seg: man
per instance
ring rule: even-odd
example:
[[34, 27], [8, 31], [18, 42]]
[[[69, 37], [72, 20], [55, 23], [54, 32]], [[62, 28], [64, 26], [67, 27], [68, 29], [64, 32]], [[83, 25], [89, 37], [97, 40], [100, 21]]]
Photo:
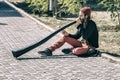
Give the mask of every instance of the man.
[[[51, 56], [52, 56], [52, 52], [61, 47], [66, 42], [72, 46], [72, 48], [63, 49], [62, 52], [67, 53], [65, 54], [71, 53], [78, 56], [83, 55], [89, 54], [88, 53], [91, 49], [92, 51], [90, 53], [93, 51], [94, 53], [95, 51], [95, 49], [98, 48], [99, 44], [98, 46], [98, 32], [97, 27], [95, 23], [95, 22], [90, 19], [91, 17], [91, 11], [90, 7], [84, 7], [80, 9], [79, 16], [76, 20], [79, 25], [77, 27], [77, 32], [74, 34], [70, 34], [64, 30], [63, 29], [62, 33], [64, 36], [51, 46], [47, 48], [43, 51], [39, 51], [38, 53], [42, 55]], [[82, 38], [80, 41], [77, 39]]]

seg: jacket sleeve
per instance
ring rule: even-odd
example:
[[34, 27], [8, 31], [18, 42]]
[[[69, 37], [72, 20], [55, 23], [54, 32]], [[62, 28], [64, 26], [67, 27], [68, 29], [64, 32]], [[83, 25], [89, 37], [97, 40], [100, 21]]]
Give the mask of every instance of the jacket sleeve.
[[77, 28], [77, 32], [74, 34], [70, 34], [67, 36], [74, 38], [74, 39], [78, 39], [82, 36], [81, 35], [82, 30], [80, 29], [82, 29], [79, 25]]

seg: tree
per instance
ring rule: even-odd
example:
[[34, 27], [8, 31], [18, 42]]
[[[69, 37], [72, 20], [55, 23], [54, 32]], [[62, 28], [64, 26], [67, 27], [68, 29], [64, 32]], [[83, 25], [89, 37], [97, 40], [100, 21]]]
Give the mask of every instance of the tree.
[[111, 13], [111, 17], [115, 22], [116, 17], [118, 21], [118, 25], [120, 26], [120, 0], [101, 0], [100, 3], [101, 4], [105, 6], [106, 8], [107, 6], [107, 11], [110, 11]]

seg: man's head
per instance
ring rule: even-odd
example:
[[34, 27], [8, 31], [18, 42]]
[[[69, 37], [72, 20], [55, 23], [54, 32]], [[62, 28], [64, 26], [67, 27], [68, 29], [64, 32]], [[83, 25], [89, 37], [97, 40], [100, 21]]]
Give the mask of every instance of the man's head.
[[90, 19], [91, 15], [91, 11], [90, 7], [83, 7], [82, 9], [81, 7], [79, 14], [79, 18], [81, 21], [82, 22], [83, 22], [88, 19]]

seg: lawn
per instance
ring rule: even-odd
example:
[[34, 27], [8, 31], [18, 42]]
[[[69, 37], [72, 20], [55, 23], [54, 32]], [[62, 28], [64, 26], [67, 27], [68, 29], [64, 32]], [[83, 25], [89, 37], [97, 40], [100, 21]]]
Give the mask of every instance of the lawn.
[[[101, 52], [106, 52], [113, 55], [117, 55], [117, 57], [120, 57], [120, 31], [119, 31], [120, 29], [116, 29], [118, 28], [116, 27], [118, 23], [114, 21], [112, 21], [110, 17], [110, 13], [108, 13], [104, 11], [92, 11], [92, 18], [96, 23], [98, 27], [99, 31], [99, 46], [98, 50], [103, 51]], [[56, 26], [60, 26], [73, 20], [75, 20], [75, 18], [61, 18], [57, 19], [52, 17], [38, 16], [39, 15], [30, 14], [42, 22], [50, 26], [55, 29], [58, 27]], [[65, 29], [69, 32], [74, 32], [76, 30], [75, 27], [77, 25], [72, 25], [74, 26], [70, 26], [72, 27]], [[25, 1], [23, 0], [8, 0], [12, 2], [13, 2], [17, 5], [16, 1], [17, 2]], [[22, 6], [21, 7], [22, 9]]]

